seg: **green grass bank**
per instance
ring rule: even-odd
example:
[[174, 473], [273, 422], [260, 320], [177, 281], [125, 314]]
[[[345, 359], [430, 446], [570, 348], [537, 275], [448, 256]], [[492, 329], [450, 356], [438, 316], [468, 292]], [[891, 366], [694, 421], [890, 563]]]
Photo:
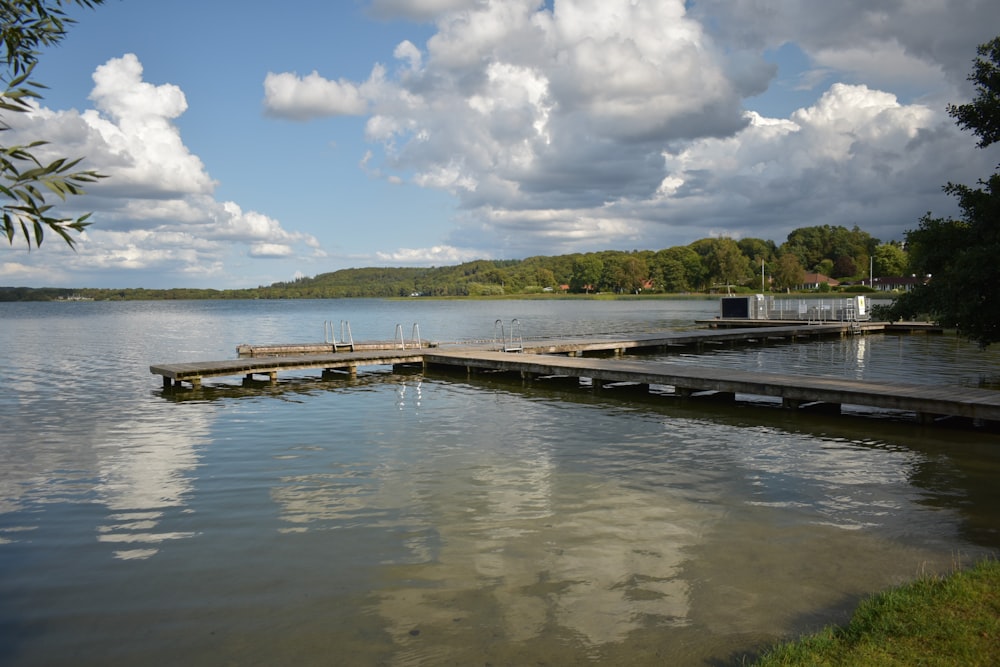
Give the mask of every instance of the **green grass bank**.
[[859, 605], [848, 624], [830, 628], [794, 641], [780, 644], [765, 652], [754, 665], [761, 667], [790, 666], [830, 666], [873, 667], [922, 665], [971, 667], [1000, 665], [1000, 561], [990, 559], [947, 576], [924, 576], [909, 584], [874, 595]]

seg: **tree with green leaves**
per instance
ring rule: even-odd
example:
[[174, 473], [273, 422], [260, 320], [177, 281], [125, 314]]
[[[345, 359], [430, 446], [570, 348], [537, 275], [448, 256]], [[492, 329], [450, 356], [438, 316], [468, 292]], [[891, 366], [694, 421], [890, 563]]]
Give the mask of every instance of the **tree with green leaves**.
[[701, 239], [688, 246], [701, 256], [707, 271], [710, 283], [723, 286], [740, 285], [750, 280], [755, 274], [750, 259], [745, 256], [736, 241], [727, 237]]
[[573, 291], [584, 291], [588, 293], [598, 285], [604, 270], [604, 263], [600, 258], [593, 254], [586, 254], [580, 256], [574, 260], [572, 276], [570, 282], [570, 286]]
[[[23, 145], [10, 145], [0, 142], [0, 192], [4, 233], [11, 245], [18, 232], [24, 236], [29, 248], [42, 245], [46, 228], [57, 234], [71, 247], [75, 247], [73, 232], [79, 233], [88, 225], [89, 213], [76, 218], [60, 217], [46, 198], [54, 195], [64, 201], [70, 196], [85, 194], [82, 186], [104, 177], [93, 170], [75, 170], [82, 159], [59, 158], [48, 162], [37, 157], [38, 149], [46, 145], [45, 141], [37, 140]], [[42, 48], [58, 44], [65, 36], [68, 28], [74, 21], [66, 15], [64, 7], [70, 4], [92, 9], [105, 0], [1, 0], [0, 5], [0, 47], [6, 71], [0, 75], [5, 90], [0, 95], [0, 133], [11, 129], [3, 119], [3, 113], [30, 113], [44, 86], [31, 78]]]
[[[957, 198], [961, 214], [961, 219], [931, 217], [930, 213], [921, 218], [919, 227], [906, 233], [911, 272], [930, 277], [929, 281], [897, 299], [891, 308], [891, 317], [912, 317], [927, 312], [943, 325], [957, 328], [961, 333], [985, 347], [1000, 340], [1000, 236], [1000, 173], [995, 172], [987, 181], [980, 180], [977, 187], [948, 183], [943, 190]], [[978, 147], [985, 148], [1000, 140], [1000, 36], [978, 47], [978, 57], [969, 80], [975, 84], [977, 95], [971, 102], [958, 106], [950, 105], [947, 110], [961, 128], [969, 130], [979, 138]]]
[[875, 276], [884, 277], [896, 277], [908, 274], [908, 257], [906, 252], [898, 242], [891, 242], [878, 245], [873, 256], [873, 269]]
[[780, 256], [777, 260], [773, 276], [774, 286], [779, 289], [788, 290], [798, 287], [803, 284], [804, 280], [805, 271], [798, 258], [794, 253], [789, 252]]
[[705, 269], [700, 255], [688, 246], [675, 246], [670, 248], [658, 251], [654, 254], [652, 264], [654, 281], [664, 292], [683, 292], [692, 290], [699, 286], [703, 280]]

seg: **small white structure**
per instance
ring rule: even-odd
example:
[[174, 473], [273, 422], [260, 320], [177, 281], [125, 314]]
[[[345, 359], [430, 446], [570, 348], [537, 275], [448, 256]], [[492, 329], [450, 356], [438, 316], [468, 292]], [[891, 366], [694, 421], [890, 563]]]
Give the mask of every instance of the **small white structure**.
[[782, 299], [761, 294], [756, 295], [724, 297], [720, 300], [720, 315], [722, 319], [772, 320], [802, 320], [823, 322], [830, 321], [870, 321], [870, 309], [867, 297], [862, 295], [837, 298], [805, 299]]

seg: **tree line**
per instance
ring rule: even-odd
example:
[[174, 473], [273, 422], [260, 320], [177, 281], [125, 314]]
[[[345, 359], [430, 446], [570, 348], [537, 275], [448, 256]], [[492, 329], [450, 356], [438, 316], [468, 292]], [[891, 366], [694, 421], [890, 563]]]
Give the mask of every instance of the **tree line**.
[[826, 225], [796, 229], [781, 246], [764, 239], [705, 238], [686, 245], [657, 250], [612, 250], [551, 256], [535, 256], [520, 260], [477, 260], [453, 266], [425, 268], [367, 268], [347, 269], [258, 288], [255, 292], [262, 298], [396, 297], [401, 296], [502, 296], [552, 292], [634, 294], [704, 293], [735, 288], [751, 291], [784, 291], [802, 288], [806, 272], [816, 272], [851, 284], [869, 280], [872, 268], [876, 275], [904, 276], [908, 269], [907, 254], [900, 243], [882, 243], [861, 229]]
[[825, 225], [797, 229], [780, 245], [761, 239], [704, 238], [687, 245], [658, 250], [604, 251], [553, 256], [535, 256], [520, 260], [478, 260], [445, 267], [381, 267], [351, 268], [248, 289], [224, 290], [183, 288], [165, 289], [34, 289], [0, 287], [0, 300], [74, 299], [127, 300], [186, 299], [405, 297], [412, 296], [495, 296], [554, 293], [672, 294], [738, 290], [749, 291], [788, 291], [802, 287], [807, 270], [851, 283], [867, 282], [871, 267], [877, 276], [902, 275], [908, 270], [907, 252], [897, 243], [882, 243], [863, 230]]

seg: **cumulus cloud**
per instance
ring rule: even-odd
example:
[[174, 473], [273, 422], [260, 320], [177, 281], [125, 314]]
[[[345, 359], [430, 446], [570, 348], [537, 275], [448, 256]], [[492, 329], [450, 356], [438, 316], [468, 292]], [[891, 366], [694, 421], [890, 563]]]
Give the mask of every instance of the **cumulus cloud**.
[[759, 50], [794, 42], [819, 66], [843, 67], [853, 83], [876, 85], [904, 82], [920, 82], [923, 89], [939, 86], [964, 88], [975, 46], [994, 37], [1000, 21], [1000, 4], [986, 0], [971, 0], [967, 2], [929, 2], [925, 0], [844, 0], [834, 3], [817, 3], [810, 0], [759, 0], [753, 3], [734, 3], [727, 0], [698, 0], [692, 4], [693, 16], [706, 25], [710, 25], [722, 41]]
[[[435, 32], [421, 48], [406, 40], [394, 50], [397, 69], [376, 67], [370, 80], [353, 87], [367, 102], [365, 136], [376, 148], [359, 160], [368, 175], [450, 192], [460, 206], [448, 248], [493, 248], [496, 255], [513, 256], [618, 247], [667, 247], [713, 233], [782, 239], [775, 233], [813, 224], [859, 225], [886, 239], [898, 238], [927, 210], [942, 207], [941, 184], [949, 180], [974, 180], [991, 167], [991, 158], [971, 151], [937, 102], [961, 89], [976, 42], [988, 40], [1000, 19], [1000, 5], [978, 0], [961, 5], [913, 0], [859, 0], [821, 4], [805, 0], [732, 3], [725, 0], [560, 0], [374, 0], [370, 8], [379, 15], [434, 21]], [[747, 100], [767, 90], [779, 72], [765, 57], [769, 50], [792, 43], [803, 51], [810, 67], [789, 86], [816, 89], [817, 100], [784, 118], [767, 118], [746, 108]], [[291, 80], [290, 101], [310, 88]], [[909, 93], [904, 101], [887, 91], [894, 86]], [[398, 257], [419, 257], [427, 251], [403, 251]], [[350, 82], [328, 81], [338, 91]], [[315, 115], [304, 101], [301, 115]]]
[[490, 253], [478, 250], [448, 246], [436, 246], [427, 248], [405, 248], [390, 252], [377, 252], [375, 256], [379, 262], [401, 265], [443, 265], [456, 264], [483, 258], [489, 258]]
[[[166, 273], [222, 275], [227, 260], [242, 253], [250, 257], [281, 257], [319, 252], [319, 244], [312, 235], [288, 231], [276, 220], [258, 212], [242, 210], [238, 203], [216, 201], [213, 194], [216, 185], [202, 161], [187, 148], [174, 121], [188, 109], [185, 94], [172, 84], [155, 85], [143, 80], [143, 68], [137, 56], [128, 54], [99, 66], [93, 76], [94, 86], [90, 96], [95, 108], [82, 111], [55, 111], [42, 107], [28, 114], [10, 114], [10, 140], [21, 142], [44, 136], [51, 144], [38, 150], [39, 156], [50, 159], [63, 155], [87, 155], [86, 166], [110, 177], [88, 188], [88, 194], [67, 202], [66, 206], [93, 211], [97, 223], [81, 235], [77, 253], [67, 253], [61, 263], [62, 268], [86, 272], [113, 268], [135, 270], [159, 269]], [[39, 266], [55, 253], [64, 254], [58, 243], [46, 244], [44, 259], [39, 252], [24, 260], [27, 265]], [[65, 209], [67, 215], [79, 214]]]
[[[395, 8], [437, 12], [438, 29], [423, 53], [406, 41], [394, 53], [405, 64], [397, 78], [384, 77], [384, 70], [375, 70], [369, 81], [350, 90], [364, 93], [372, 110], [366, 126], [366, 137], [383, 148], [381, 174], [410, 172], [413, 183], [455, 192], [465, 207], [489, 205], [516, 208], [534, 208], [544, 201], [596, 205], [654, 190], [660, 178], [652, 168], [666, 142], [705, 136], [729, 136], [746, 124], [741, 109], [741, 95], [762, 90], [771, 69], [761, 61], [733, 68], [696, 22], [686, 18], [683, 2], [607, 2], [603, 0], [578, 0], [557, 3], [551, 10], [537, 0], [466, 3], [392, 3]], [[312, 117], [322, 107], [307, 100], [316, 87], [341, 92], [350, 85], [343, 81], [307, 82], [290, 75], [270, 75], [264, 84], [269, 106], [292, 118]], [[290, 86], [279, 99], [268, 83], [279, 77]], [[327, 116], [343, 112], [335, 103], [328, 104]]]
[[291, 73], [268, 74], [264, 81], [265, 95], [265, 108], [269, 115], [297, 120], [306, 120], [316, 117], [340, 115], [359, 115], [366, 110], [367, 104], [361, 93], [361, 87], [346, 81], [329, 81], [314, 71], [303, 78]]

